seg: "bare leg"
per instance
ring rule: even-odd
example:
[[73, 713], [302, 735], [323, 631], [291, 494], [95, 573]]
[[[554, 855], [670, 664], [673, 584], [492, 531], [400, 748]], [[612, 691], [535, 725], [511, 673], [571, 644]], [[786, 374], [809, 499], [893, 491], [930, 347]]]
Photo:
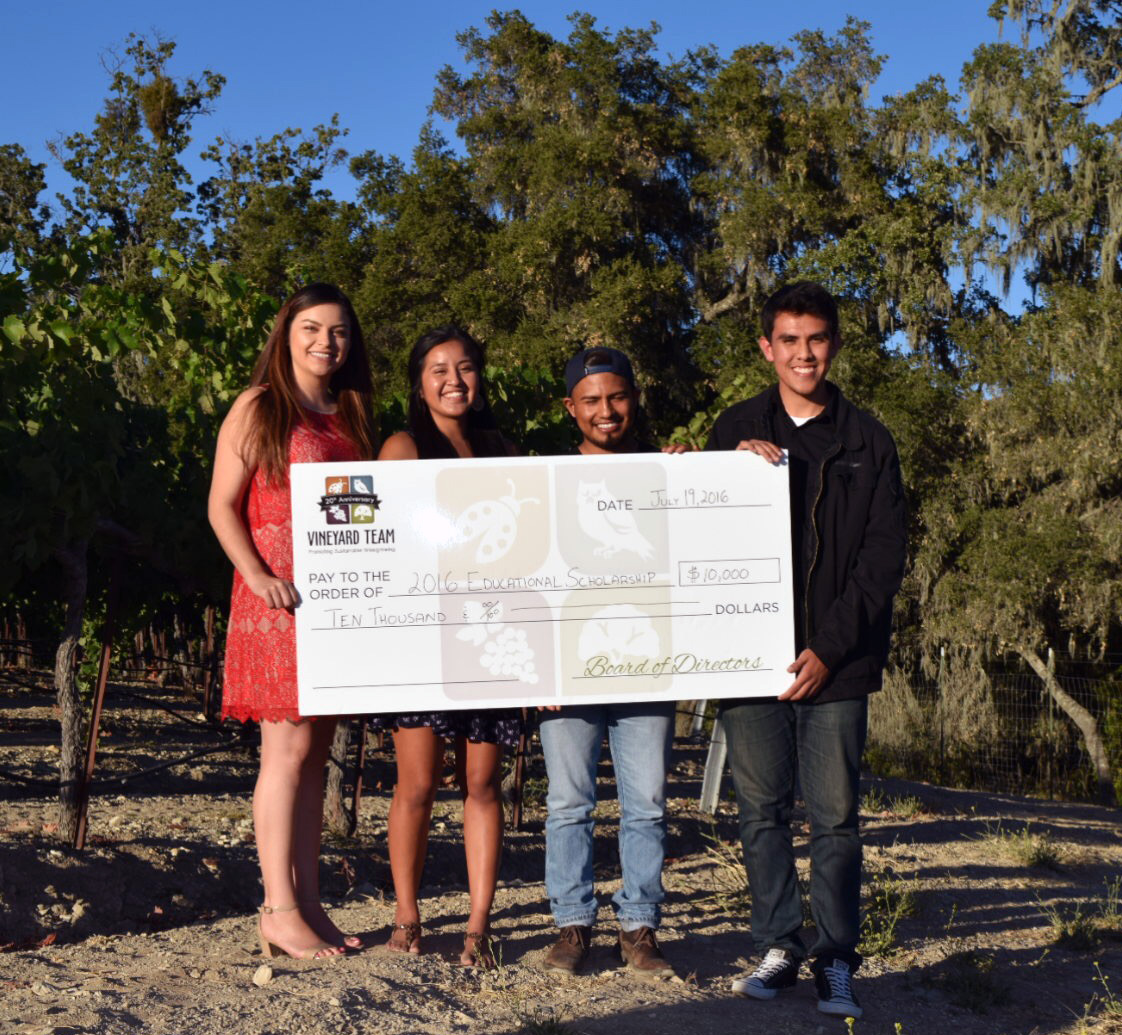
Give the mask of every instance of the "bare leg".
[[[316, 744], [325, 733], [316, 727], [333, 724], [310, 722], [261, 722], [260, 768], [253, 799], [254, 827], [264, 889], [264, 905], [281, 911], [262, 914], [260, 923], [263, 936], [290, 955], [298, 957], [332, 955], [342, 952], [342, 947], [327, 945], [298, 909], [294, 909], [299, 900], [296, 875], [298, 838], [305, 836], [308, 817], [299, 815], [308, 794], [304, 785], [310, 782], [316, 787], [322, 810], [322, 785], [323, 757], [315, 766]], [[317, 865], [319, 845], [317, 832], [314, 859]], [[328, 743], [333, 732], [327, 730]]]
[[[457, 741], [457, 760], [464, 806], [463, 828], [470, 897], [470, 910], [467, 931], [482, 934], [489, 932], [489, 917], [493, 902], [500, 863], [503, 839], [503, 816], [500, 768], [502, 749], [498, 744]], [[481, 962], [479, 950], [473, 944], [466, 944], [460, 963], [471, 965]]]
[[293, 856], [293, 877], [300, 909], [306, 922], [329, 944], [357, 948], [361, 947], [361, 940], [354, 936], [345, 936], [326, 914], [320, 901], [319, 882], [319, 861], [322, 837], [324, 793], [323, 788], [323, 774], [333, 739], [336, 723], [333, 719], [318, 719], [313, 724], [312, 746], [306, 764], [307, 778], [301, 781], [296, 804]]
[[[397, 782], [389, 811], [388, 828], [389, 853], [396, 898], [394, 925], [418, 924], [420, 920], [417, 898], [426, 855], [432, 808], [443, 763], [444, 742], [428, 727], [400, 728], [393, 734], [397, 764]], [[409, 951], [419, 952], [419, 945], [414, 941]]]

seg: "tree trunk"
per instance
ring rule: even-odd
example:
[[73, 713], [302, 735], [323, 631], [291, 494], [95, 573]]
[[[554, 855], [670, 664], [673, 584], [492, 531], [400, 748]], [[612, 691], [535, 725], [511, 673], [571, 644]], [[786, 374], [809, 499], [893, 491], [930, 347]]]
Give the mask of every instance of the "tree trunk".
[[143, 629], [138, 629], [134, 638], [134, 648], [132, 660], [131, 659], [132, 678], [140, 680], [144, 678], [145, 667], [144, 656], [145, 641]]
[[193, 671], [190, 666], [185, 628], [177, 613], [173, 617], [173, 632], [174, 654], [175, 660], [179, 668], [182, 688], [187, 692], [193, 692], [195, 688], [195, 682], [193, 676]]
[[79, 818], [80, 785], [83, 775], [82, 711], [77, 676], [77, 654], [82, 628], [88, 581], [88, 540], [81, 540], [55, 552], [64, 572], [64, 591], [65, 615], [64, 626], [56, 654], [55, 669], [55, 688], [61, 720], [59, 807], [58, 836], [64, 843], [73, 844], [77, 834]]
[[1109, 759], [1094, 715], [1061, 688], [1053, 670], [1034, 650], [1018, 648], [1018, 653], [1029, 665], [1042, 681], [1051, 696], [1079, 730], [1083, 737], [1085, 747], [1096, 772], [1098, 801], [1106, 806], [1117, 804], [1112, 772]]
[[342, 719], [338, 722], [328, 761], [324, 805], [324, 821], [328, 829], [336, 834], [344, 836], [349, 832], [350, 826], [344, 803], [344, 787], [352, 723], [349, 719]]
[[167, 686], [170, 670], [171, 659], [169, 654], [166, 628], [161, 627], [158, 632], [154, 632], [153, 639], [153, 645], [157, 658], [157, 674], [156, 683], [162, 689]]
[[21, 642], [18, 659], [17, 668], [24, 670], [30, 669], [32, 664], [32, 644], [27, 642], [27, 626], [22, 613], [17, 613], [16, 626], [16, 636]]

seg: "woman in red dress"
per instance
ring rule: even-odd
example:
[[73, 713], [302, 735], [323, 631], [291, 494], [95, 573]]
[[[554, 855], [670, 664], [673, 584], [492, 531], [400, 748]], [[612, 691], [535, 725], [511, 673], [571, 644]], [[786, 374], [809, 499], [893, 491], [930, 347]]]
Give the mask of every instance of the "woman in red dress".
[[220, 429], [208, 506], [208, 518], [235, 571], [227, 638], [223, 715], [261, 725], [260, 769], [253, 800], [254, 826], [264, 891], [258, 926], [263, 951], [270, 957], [279, 951], [297, 958], [323, 958], [360, 946], [358, 938], [346, 938], [326, 915], [319, 898], [318, 871], [323, 809], [323, 772], [336, 725], [335, 718], [301, 719], [298, 711], [296, 669], [292, 536], [288, 468], [291, 463], [371, 459], [375, 452], [369, 363], [353, 308], [344, 294], [332, 285], [312, 284], [295, 293], [282, 307], [254, 371], [249, 389], [238, 397]]

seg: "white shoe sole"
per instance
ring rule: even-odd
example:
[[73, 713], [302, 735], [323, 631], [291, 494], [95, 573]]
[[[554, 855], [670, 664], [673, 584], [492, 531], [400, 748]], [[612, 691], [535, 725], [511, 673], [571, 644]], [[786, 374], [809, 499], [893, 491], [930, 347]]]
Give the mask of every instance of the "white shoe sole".
[[753, 984], [749, 978], [733, 980], [731, 990], [735, 995], [762, 1000], [770, 1000], [776, 998], [779, 992], [795, 986], [791, 985], [784, 988], [767, 988], [757, 984]]
[[824, 1000], [819, 1000], [818, 1005], [818, 1011], [832, 1016], [849, 1017], [856, 1019], [860, 1019], [863, 1015], [863, 1009], [856, 1004], [852, 1003], [847, 1004], [841, 1003], [836, 1003]]

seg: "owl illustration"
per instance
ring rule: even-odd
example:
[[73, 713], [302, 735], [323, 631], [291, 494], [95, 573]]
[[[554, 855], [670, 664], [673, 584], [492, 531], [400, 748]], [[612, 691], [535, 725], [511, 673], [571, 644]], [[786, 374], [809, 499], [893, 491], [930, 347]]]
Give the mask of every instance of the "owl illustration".
[[660, 653], [659, 637], [648, 615], [632, 605], [623, 604], [607, 606], [599, 610], [583, 624], [578, 641], [577, 654], [583, 662], [599, 654], [608, 657], [613, 664], [617, 664], [627, 658], [657, 657]]
[[608, 490], [605, 481], [595, 483], [580, 481], [577, 488], [578, 525], [586, 535], [600, 544], [593, 550], [596, 557], [609, 558], [622, 551], [629, 551], [638, 555], [642, 560], [649, 560], [653, 555], [653, 547], [639, 529], [633, 512], [620, 509], [610, 509], [605, 505], [619, 503]]

